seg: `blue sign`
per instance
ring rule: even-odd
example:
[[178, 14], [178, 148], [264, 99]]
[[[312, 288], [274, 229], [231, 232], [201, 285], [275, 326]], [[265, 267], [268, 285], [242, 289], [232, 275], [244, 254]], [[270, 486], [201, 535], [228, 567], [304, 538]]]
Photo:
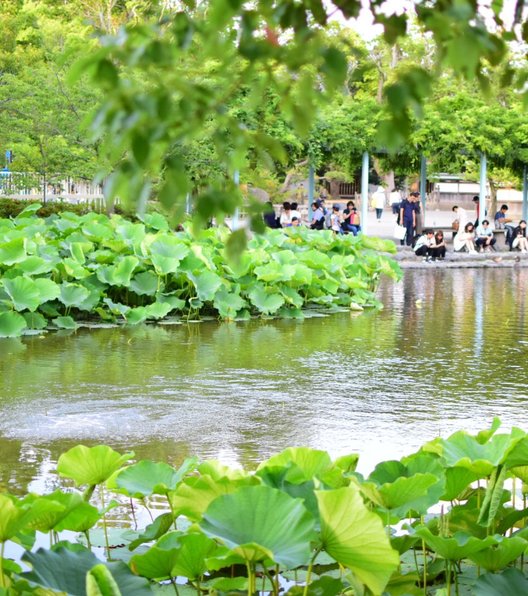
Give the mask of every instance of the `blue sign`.
[[6, 150], [5, 155], [6, 160], [9, 164], [11, 162], [12, 156], [12, 151], [10, 150]]

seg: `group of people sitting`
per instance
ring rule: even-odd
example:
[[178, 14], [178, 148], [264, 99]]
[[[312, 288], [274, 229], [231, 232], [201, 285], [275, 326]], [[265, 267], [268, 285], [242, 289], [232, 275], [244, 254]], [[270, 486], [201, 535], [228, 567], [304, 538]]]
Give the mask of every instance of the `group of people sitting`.
[[[339, 204], [334, 204], [331, 210], [327, 209], [325, 204], [325, 200], [322, 198], [312, 203], [312, 212], [310, 220], [305, 223], [312, 229], [317, 230], [330, 229], [337, 234], [351, 233], [355, 236], [361, 231], [360, 216], [355, 206], [353, 201], [349, 201], [342, 212]], [[280, 216], [276, 216], [271, 203], [269, 203], [270, 208], [264, 215], [264, 220], [267, 226], [271, 228], [279, 228], [296, 227], [303, 224], [297, 203], [285, 201], [282, 205]]]

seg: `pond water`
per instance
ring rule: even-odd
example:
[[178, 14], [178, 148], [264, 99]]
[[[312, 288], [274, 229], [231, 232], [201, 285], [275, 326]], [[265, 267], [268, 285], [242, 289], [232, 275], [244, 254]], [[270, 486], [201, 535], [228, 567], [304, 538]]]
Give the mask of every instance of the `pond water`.
[[526, 360], [528, 355], [527, 269], [428, 270], [407, 271], [401, 283], [384, 282], [379, 291], [385, 310], [360, 314], [343, 313], [300, 321], [253, 321], [246, 323], [215, 323], [116, 329], [81, 330], [75, 334], [52, 334], [20, 340], [0, 340], [0, 489], [50, 491], [58, 484], [52, 472], [59, 454], [79, 442], [90, 444], [105, 443], [119, 449], [135, 449], [137, 456], [178, 463], [189, 455], [219, 459], [228, 464], [251, 465], [288, 446], [304, 445], [327, 450], [334, 456], [358, 451], [361, 471], [368, 471], [379, 461], [410, 453], [427, 440], [462, 428], [473, 431], [489, 426], [494, 416], [500, 416], [504, 427], [528, 427]]

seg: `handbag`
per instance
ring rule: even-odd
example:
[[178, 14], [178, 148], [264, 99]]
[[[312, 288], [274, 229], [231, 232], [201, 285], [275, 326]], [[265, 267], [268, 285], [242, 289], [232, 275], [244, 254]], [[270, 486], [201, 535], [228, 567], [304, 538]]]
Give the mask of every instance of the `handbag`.
[[406, 234], [406, 228], [403, 226], [396, 224], [394, 228], [393, 235], [395, 239], [402, 240], [405, 238]]

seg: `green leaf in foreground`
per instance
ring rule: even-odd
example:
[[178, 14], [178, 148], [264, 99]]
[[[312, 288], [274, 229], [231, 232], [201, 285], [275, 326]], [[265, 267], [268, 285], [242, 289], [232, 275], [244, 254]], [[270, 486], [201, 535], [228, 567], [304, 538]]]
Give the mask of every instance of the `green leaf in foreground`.
[[235, 493], [218, 497], [209, 506], [200, 523], [201, 528], [208, 536], [222, 540], [234, 552], [250, 562], [260, 561], [270, 558], [279, 564], [292, 568], [308, 563], [311, 551], [309, 542], [314, 539], [314, 518], [306, 509], [301, 499], [293, 499], [281, 491], [262, 485], [239, 488]]
[[57, 471], [61, 476], [73, 479], [77, 485], [95, 485], [104, 482], [126, 462], [135, 454], [132, 452], [120, 454], [109, 447], [105, 445], [101, 445], [93, 447], [87, 447], [83, 445], [78, 445], [60, 456], [57, 465]]
[[528, 593], [528, 580], [520, 570], [516, 569], [507, 569], [501, 574], [488, 573], [479, 577], [475, 585], [474, 594], [481, 596], [507, 596], [519, 595]]
[[356, 576], [362, 582], [375, 594], [381, 594], [399, 563], [399, 555], [391, 546], [380, 518], [374, 513], [367, 509], [357, 489], [349, 487], [326, 491], [316, 491], [321, 521], [321, 538], [323, 549], [338, 562], [350, 568]]
[[0, 337], [18, 337], [27, 326], [26, 321], [22, 315], [14, 312], [4, 312], [0, 314]]
[[28, 310], [32, 312], [35, 311], [41, 302], [41, 296], [38, 288], [33, 280], [25, 276], [20, 276], [13, 279], [9, 279], [5, 278], [2, 283], [5, 290], [13, 302], [14, 306], [17, 311]]

